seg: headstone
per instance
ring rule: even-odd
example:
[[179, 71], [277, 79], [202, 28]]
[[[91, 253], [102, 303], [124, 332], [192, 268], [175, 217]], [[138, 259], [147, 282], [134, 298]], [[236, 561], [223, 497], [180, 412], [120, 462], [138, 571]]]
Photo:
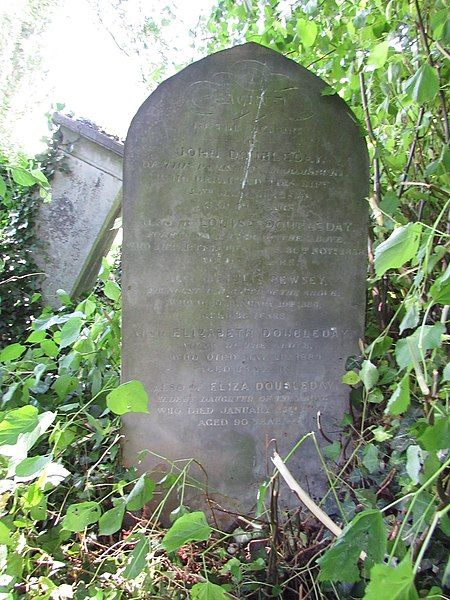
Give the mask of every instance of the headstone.
[[58, 149], [63, 155], [62, 169], [57, 170], [51, 182], [52, 202], [41, 204], [36, 221], [36, 233], [38, 249], [34, 256], [36, 264], [46, 275], [42, 284], [43, 299], [56, 308], [59, 304], [57, 290], [62, 289], [71, 296], [76, 297], [93, 287], [101, 264], [102, 257], [107, 254], [117, 232], [112, 229], [116, 217], [120, 214], [121, 200], [123, 144], [88, 122], [82, 122], [56, 113], [53, 121], [60, 126], [61, 142]]
[[[142, 380], [150, 397], [149, 414], [126, 415], [124, 455], [128, 464], [138, 464], [137, 454], [141, 451], [140, 469], [164, 471], [163, 462], [193, 457], [207, 473], [209, 496], [227, 509], [248, 514], [255, 502], [258, 487], [266, 476], [269, 450], [274, 439], [282, 456], [307, 432], [317, 430], [317, 412], [321, 413], [323, 431], [335, 440], [344, 411], [348, 409], [348, 387], [340, 383], [347, 357], [357, 354], [364, 321], [367, 224], [368, 161], [365, 143], [354, 117], [340, 96], [321, 95], [327, 84], [301, 66], [269, 49], [252, 43], [214, 54], [190, 66], [160, 85], [141, 107], [131, 125], [125, 145], [124, 166], [123, 325], [123, 381]], [[290, 463], [294, 476], [315, 495], [323, 490], [324, 477], [313, 442], [303, 445]], [[280, 497], [281, 506], [297, 505], [297, 500], [285, 490]], [[191, 493], [191, 506], [197, 503]]]

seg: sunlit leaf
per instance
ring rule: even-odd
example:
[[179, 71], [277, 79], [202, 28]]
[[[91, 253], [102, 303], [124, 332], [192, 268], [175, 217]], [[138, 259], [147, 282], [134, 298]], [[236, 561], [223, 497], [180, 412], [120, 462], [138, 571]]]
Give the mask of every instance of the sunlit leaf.
[[414, 575], [409, 555], [407, 555], [398, 566], [394, 568], [386, 564], [376, 564], [370, 572], [370, 581], [366, 589], [364, 600], [418, 600], [419, 597], [415, 588], [414, 583], [415, 575]]
[[296, 26], [298, 34], [300, 38], [301, 42], [305, 48], [309, 48], [313, 45], [317, 36], [318, 30], [316, 23], [314, 21], [302, 19], [299, 19]]
[[84, 502], [70, 505], [62, 522], [64, 528], [74, 532], [79, 532], [84, 530], [87, 526], [97, 522], [101, 515], [101, 509], [99, 504], [94, 501]]
[[155, 483], [144, 473], [138, 480], [129, 494], [126, 499], [126, 505], [128, 510], [133, 511], [139, 510], [145, 506], [152, 498], [155, 487]]
[[99, 522], [99, 535], [111, 535], [117, 532], [121, 528], [125, 511], [126, 503], [124, 499], [120, 499], [117, 504], [111, 509], [107, 511], [100, 517]]
[[177, 519], [167, 532], [163, 539], [162, 544], [163, 548], [168, 552], [173, 552], [185, 544], [192, 541], [205, 541], [211, 536], [211, 529], [207, 522], [203, 512], [198, 511], [186, 514]]
[[388, 403], [385, 410], [385, 414], [398, 415], [403, 413], [409, 408], [410, 400], [409, 374], [406, 373], [397, 386]]
[[124, 571], [123, 576], [127, 579], [134, 579], [142, 572], [146, 565], [146, 557], [149, 551], [149, 540], [144, 534], [136, 534], [135, 538], [140, 539], [130, 555], [129, 561]]
[[368, 61], [368, 65], [375, 69], [381, 68], [385, 65], [388, 55], [389, 45], [386, 41], [378, 44], [372, 49], [369, 55]]
[[137, 381], [131, 381], [123, 384], [108, 394], [106, 400], [108, 408], [116, 414], [121, 415], [131, 412], [148, 413], [148, 396], [141, 382]]
[[439, 90], [439, 79], [436, 70], [427, 63], [425, 61], [422, 66], [404, 83], [404, 90], [411, 99], [419, 104], [433, 100]]
[[402, 266], [414, 257], [418, 250], [423, 226], [419, 223], [410, 223], [406, 225], [395, 229], [389, 238], [378, 246], [375, 251], [375, 268], [377, 276], [380, 277], [388, 270], [392, 268], [396, 269]]
[[210, 582], [201, 582], [196, 584], [191, 588], [190, 593], [190, 600], [228, 600], [229, 597], [221, 586], [214, 584]]
[[7, 362], [15, 360], [22, 356], [26, 349], [26, 347], [18, 343], [14, 343], [5, 347], [0, 353], [0, 362]]
[[61, 334], [60, 347], [61, 349], [69, 346], [75, 342], [79, 336], [83, 322], [81, 318], [77, 317], [72, 317], [64, 324], [61, 330]]
[[33, 406], [26, 406], [9, 411], [0, 423], [0, 445], [9, 444], [7, 445], [15, 444], [20, 434], [30, 432], [38, 426], [38, 410]]

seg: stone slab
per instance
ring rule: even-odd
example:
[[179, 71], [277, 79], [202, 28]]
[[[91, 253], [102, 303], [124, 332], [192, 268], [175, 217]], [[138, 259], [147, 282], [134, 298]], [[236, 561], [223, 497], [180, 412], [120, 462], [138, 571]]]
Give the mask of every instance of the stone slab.
[[100, 131], [91, 125], [57, 114], [53, 119], [60, 127], [62, 139], [59, 149], [64, 154], [63, 163], [64, 169], [56, 172], [51, 182], [52, 201], [41, 205], [36, 219], [36, 233], [38, 249], [34, 256], [37, 265], [46, 275], [42, 284], [42, 293], [45, 301], [56, 308], [60, 304], [56, 291], [61, 288], [74, 298], [93, 287], [103, 258], [108, 253], [117, 231], [112, 229], [116, 217], [120, 214], [121, 202], [123, 144]]
[[[300, 65], [265, 47], [250, 43], [215, 54], [191, 65], [159, 86], [140, 108], [131, 125], [125, 145], [123, 221], [123, 380], [140, 379], [148, 390], [150, 415], [125, 415], [124, 461], [150, 471], [165, 468], [161, 456], [173, 461], [192, 457], [207, 471], [209, 495], [225, 508], [248, 514], [255, 502], [258, 487], [266, 476], [269, 450], [275, 441], [282, 456], [308, 431], [317, 431], [317, 412], [321, 411], [323, 428], [331, 439], [339, 435], [339, 423], [348, 405], [348, 387], [340, 383], [347, 357], [357, 353], [364, 322], [367, 231], [368, 158], [365, 143], [355, 119], [341, 97], [321, 95], [325, 83]], [[325, 481], [313, 443], [304, 444], [290, 463], [294, 476], [314, 494], [322, 492]], [[279, 506], [297, 506], [297, 500], [284, 489]], [[137, 452], [147, 451], [139, 464]], [[197, 504], [192, 494], [187, 501]]]

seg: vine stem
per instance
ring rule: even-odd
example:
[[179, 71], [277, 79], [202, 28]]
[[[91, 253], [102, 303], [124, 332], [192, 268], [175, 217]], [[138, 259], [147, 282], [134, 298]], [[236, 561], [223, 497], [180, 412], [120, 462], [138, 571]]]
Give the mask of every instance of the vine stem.
[[428, 547], [430, 541], [435, 529], [438, 524], [440, 519], [448, 513], [450, 509], [450, 503], [446, 507], [436, 512], [434, 516], [425, 538], [422, 544], [413, 568], [414, 575], [416, 575], [420, 567], [421, 562], [423, 558]]
[[[428, 36], [425, 27], [418, 0], [415, 0], [415, 4], [418, 20], [418, 28], [427, 56], [427, 60], [430, 66], [436, 69], [439, 78], [441, 77], [440, 70], [433, 60], [428, 40]], [[439, 89], [439, 95], [443, 119], [443, 127], [445, 136], [445, 140], [447, 144], [450, 142], [450, 133], [449, 120], [446, 105], [445, 95], [443, 90]]]

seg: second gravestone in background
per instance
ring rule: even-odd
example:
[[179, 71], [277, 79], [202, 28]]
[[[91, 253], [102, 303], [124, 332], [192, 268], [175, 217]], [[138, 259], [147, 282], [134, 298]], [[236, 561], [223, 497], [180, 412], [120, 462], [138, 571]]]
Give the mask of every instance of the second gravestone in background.
[[[190, 66], [158, 87], [142, 106], [131, 124], [125, 147], [123, 218], [123, 381], [142, 380], [150, 397], [150, 415], [128, 415], [125, 420], [125, 460], [136, 465], [138, 451], [148, 449], [141, 465], [150, 471], [163, 461], [157, 455], [173, 460], [194, 457], [207, 472], [210, 495], [226, 508], [249, 513], [255, 502], [257, 490], [266, 475], [268, 441], [275, 439], [281, 454], [288, 452], [304, 433], [316, 429], [316, 413], [321, 410], [324, 430], [333, 438], [339, 430], [339, 423], [348, 404], [348, 388], [340, 383], [347, 357], [358, 352], [358, 339], [362, 336], [364, 316], [368, 173], [366, 146], [352, 114], [339, 96], [321, 96], [325, 83], [293, 61], [257, 44], [246, 44], [213, 55]], [[290, 463], [294, 475], [314, 493], [324, 484], [318, 457], [312, 443], [304, 447]], [[282, 507], [296, 502], [288, 492], [281, 496]]]

